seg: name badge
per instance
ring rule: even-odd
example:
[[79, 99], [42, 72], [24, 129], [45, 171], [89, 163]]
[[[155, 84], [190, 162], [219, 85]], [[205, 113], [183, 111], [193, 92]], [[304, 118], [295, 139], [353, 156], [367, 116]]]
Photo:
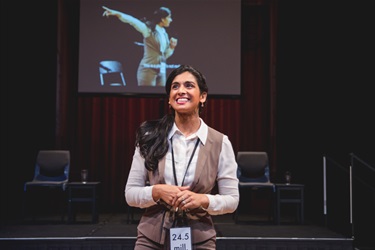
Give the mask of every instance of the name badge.
[[170, 249], [173, 250], [192, 250], [191, 233], [191, 228], [189, 227], [180, 227], [178, 228], [171, 228], [170, 231]]

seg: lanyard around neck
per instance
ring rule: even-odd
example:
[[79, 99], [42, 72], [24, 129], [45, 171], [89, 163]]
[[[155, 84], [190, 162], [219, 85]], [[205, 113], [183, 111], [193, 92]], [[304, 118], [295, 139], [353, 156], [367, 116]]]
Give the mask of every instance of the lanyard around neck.
[[[170, 139], [171, 143], [171, 147], [172, 161], [173, 171], [175, 183], [176, 186], [178, 186], [177, 176], [176, 175], [175, 162], [174, 158], [173, 143], [173, 137]], [[189, 167], [194, 155], [200, 140], [198, 137], [193, 151], [190, 158], [182, 181], [181, 186], [183, 186], [186, 175]]]

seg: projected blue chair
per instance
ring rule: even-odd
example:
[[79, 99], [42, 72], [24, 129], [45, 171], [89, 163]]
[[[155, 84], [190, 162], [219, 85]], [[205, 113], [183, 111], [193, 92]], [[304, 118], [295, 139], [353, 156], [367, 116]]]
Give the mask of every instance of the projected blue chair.
[[123, 68], [121, 63], [117, 61], [107, 60], [99, 62], [99, 66], [100, 80], [102, 86], [104, 86], [107, 81], [110, 86], [126, 86], [126, 82], [123, 73]]

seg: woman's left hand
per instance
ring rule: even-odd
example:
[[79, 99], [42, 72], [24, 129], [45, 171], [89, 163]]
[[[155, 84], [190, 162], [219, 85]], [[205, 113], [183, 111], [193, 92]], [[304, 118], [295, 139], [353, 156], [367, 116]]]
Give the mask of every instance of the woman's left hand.
[[202, 207], [206, 209], [207, 208], [209, 204], [209, 200], [207, 196], [205, 194], [201, 194], [197, 193], [187, 190], [183, 191], [182, 191], [177, 194], [174, 203], [174, 207], [178, 207], [183, 210], [191, 210], [202, 206]]
[[173, 49], [177, 46], [178, 40], [177, 39], [172, 37], [171, 39], [170, 37], [170, 43], [169, 47], [172, 49]]

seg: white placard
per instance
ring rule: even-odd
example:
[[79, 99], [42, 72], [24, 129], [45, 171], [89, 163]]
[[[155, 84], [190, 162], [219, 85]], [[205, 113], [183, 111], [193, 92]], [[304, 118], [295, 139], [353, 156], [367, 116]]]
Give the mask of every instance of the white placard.
[[178, 228], [171, 228], [170, 231], [170, 249], [173, 250], [192, 250], [191, 235], [191, 228], [189, 227], [180, 227]]

